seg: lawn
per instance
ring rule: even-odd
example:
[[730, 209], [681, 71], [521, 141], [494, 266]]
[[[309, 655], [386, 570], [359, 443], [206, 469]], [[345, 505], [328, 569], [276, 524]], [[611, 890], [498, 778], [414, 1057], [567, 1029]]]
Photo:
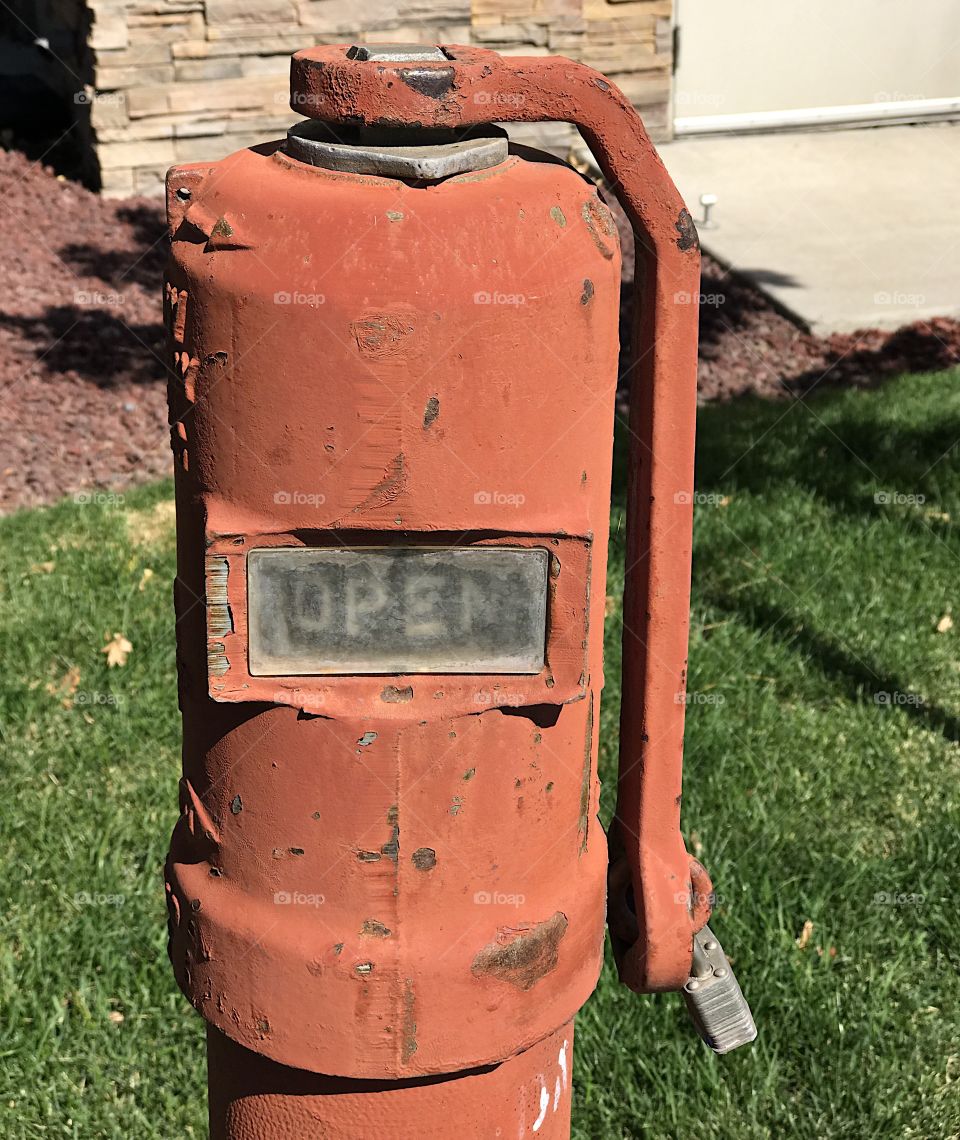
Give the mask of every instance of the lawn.
[[[954, 910], [958, 893], [960, 688], [960, 532], [960, 372], [899, 378], [874, 391], [830, 393], [799, 403], [740, 402], [701, 410], [684, 815], [688, 844], [710, 867], [720, 898], [714, 926], [732, 956], [761, 1031], [754, 1046], [718, 1060], [696, 1040], [676, 995], [638, 998], [619, 988], [611, 967], [577, 1022], [574, 1135], [579, 1138], [960, 1137], [960, 980]], [[0, 522], [2, 801], [0, 808], [0, 874], [6, 887], [0, 942], [0, 1136], [174, 1139], [206, 1135], [201, 1022], [175, 989], [167, 961], [160, 867], [176, 811], [179, 758], [171, 592], [174, 557], [168, 484], [15, 515]], [[609, 617], [601, 767], [605, 822], [615, 793], [619, 622], [616, 607]], [[609, 594], [617, 598], [622, 576], [622, 480], [617, 479]], [[104, 649], [119, 633], [133, 646], [124, 665], [109, 669]]]

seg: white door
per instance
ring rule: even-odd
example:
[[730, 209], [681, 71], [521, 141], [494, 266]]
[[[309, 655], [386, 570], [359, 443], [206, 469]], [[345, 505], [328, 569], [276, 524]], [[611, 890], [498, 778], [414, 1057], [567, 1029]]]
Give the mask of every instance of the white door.
[[960, 2], [954, 0], [675, 0], [677, 51], [674, 97], [675, 128], [678, 134], [725, 130], [778, 129], [833, 123], [899, 121], [935, 117], [956, 117], [960, 112]]

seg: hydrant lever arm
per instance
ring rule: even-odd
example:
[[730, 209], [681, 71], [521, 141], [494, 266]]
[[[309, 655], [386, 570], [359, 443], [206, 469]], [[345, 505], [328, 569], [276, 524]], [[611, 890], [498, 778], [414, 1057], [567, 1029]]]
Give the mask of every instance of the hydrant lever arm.
[[313, 118], [369, 125], [464, 128], [489, 121], [568, 121], [578, 126], [637, 234], [637, 313], [631, 366], [630, 461], [623, 647], [623, 696], [618, 806], [612, 842], [611, 921], [621, 980], [634, 991], [681, 990], [691, 973], [693, 935], [709, 918], [710, 883], [703, 869], [687, 855], [679, 829], [692, 526], [692, 499], [697, 350], [696, 297], [699, 291], [700, 255], [695, 225], [628, 98], [603, 76], [583, 64], [556, 57], [502, 57], [489, 50], [463, 46], [444, 46], [436, 59], [381, 58], [361, 66], [340, 46], [317, 46], [294, 55], [291, 80], [298, 110]]

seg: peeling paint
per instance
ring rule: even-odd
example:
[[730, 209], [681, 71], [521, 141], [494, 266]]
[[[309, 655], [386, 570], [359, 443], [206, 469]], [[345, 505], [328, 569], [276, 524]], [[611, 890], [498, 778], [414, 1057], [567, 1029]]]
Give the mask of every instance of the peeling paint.
[[392, 931], [383, 923], [377, 919], [367, 918], [362, 924], [360, 928], [360, 937], [388, 938]]
[[522, 990], [529, 990], [542, 978], [557, 967], [559, 956], [559, 947], [568, 927], [568, 917], [558, 910], [551, 918], [536, 924], [501, 928], [492, 942], [479, 951], [472, 964], [472, 973], [478, 977], [491, 977], [508, 983]]

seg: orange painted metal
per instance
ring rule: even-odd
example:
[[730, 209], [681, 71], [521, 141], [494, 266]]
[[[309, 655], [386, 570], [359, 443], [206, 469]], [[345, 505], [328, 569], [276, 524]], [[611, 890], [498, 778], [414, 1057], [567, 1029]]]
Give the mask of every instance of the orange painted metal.
[[488, 1140], [492, 1137], [535, 1137], [539, 1140], [562, 1140], [570, 1135], [572, 1021], [524, 1052], [497, 1065], [454, 1074], [399, 1081], [367, 1081], [325, 1076], [287, 1068], [240, 1046], [212, 1028], [207, 1036], [211, 1075], [210, 1090], [211, 1140], [290, 1140], [321, 1136], [325, 1140], [422, 1140]]
[[[489, 169], [425, 185], [305, 166], [273, 144], [169, 172], [167, 205], [172, 242], [165, 301], [176, 378], [169, 385], [178, 513], [178, 661], [185, 742], [180, 812], [167, 867], [172, 959], [179, 984], [211, 1026], [211, 1117], [215, 1136], [407, 1135], [400, 1130], [349, 1131], [353, 1110], [423, 1114], [417, 1135], [486, 1135], [443, 1117], [457, 1107], [515, 1135], [533, 1134], [544, 1080], [554, 1106], [558, 1041], [570, 1041], [570, 1021], [594, 987], [602, 959], [607, 843], [598, 822], [596, 773], [620, 268], [616, 227], [593, 187], [565, 165], [526, 150]], [[698, 292], [697, 236], [634, 111], [609, 81], [570, 60], [509, 58], [461, 47], [442, 65], [349, 61], [345, 46], [312, 49], [293, 58], [294, 107], [333, 122], [455, 126], [501, 119], [568, 119], [579, 124], [642, 237], [643, 300], [634, 366], [622, 742], [612, 920], [622, 979], [634, 989], [680, 988], [689, 973], [692, 933], [706, 918], [704, 877], [688, 860], [678, 830], [690, 550], [697, 307], [674, 303], [676, 292]], [[545, 668], [533, 675], [253, 677], [247, 661], [247, 552], [262, 547], [502, 545], [545, 548], [551, 557]], [[566, 1135], [570, 1098], [549, 1113], [536, 1135]]]

